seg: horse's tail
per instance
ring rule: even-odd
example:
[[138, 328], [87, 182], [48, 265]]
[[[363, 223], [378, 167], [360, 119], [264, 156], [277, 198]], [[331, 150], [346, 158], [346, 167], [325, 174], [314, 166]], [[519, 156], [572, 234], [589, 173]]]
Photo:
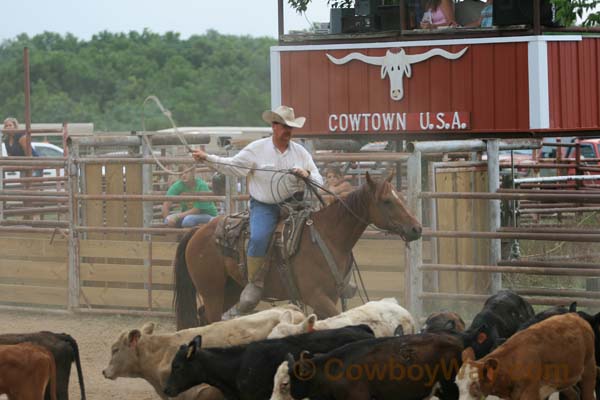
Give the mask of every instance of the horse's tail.
[[173, 300], [176, 313], [176, 320], [177, 330], [198, 326], [196, 306], [196, 290], [187, 269], [187, 265], [185, 257], [185, 251], [188, 243], [196, 231], [195, 228], [184, 235], [178, 245], [174, 261], [174, 296]]

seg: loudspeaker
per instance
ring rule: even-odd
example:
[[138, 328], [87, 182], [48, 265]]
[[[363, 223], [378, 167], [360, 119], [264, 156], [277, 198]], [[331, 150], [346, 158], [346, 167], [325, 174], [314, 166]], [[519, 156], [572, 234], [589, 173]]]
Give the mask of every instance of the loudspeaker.
[[[518, 25], [533, 25], [533, 4], [532, 0], [494, 0], [493, 7], [493, 25], [499, 26]], [[541, 5], [541, 24], [547, 26], [558, 26], [554, 17], [555, 16], [554, 7], [549, 0], [542, 0]]]
[[352, 16], [348, 17], [342, 17], [342, 33], [352, 33], [371, 32], [377, 30], [378, 25], [377, 16]]
[[349, 16], [355, 16], [355, 8], [330, 8], [330, 34], [342, 34], [342, 18]]

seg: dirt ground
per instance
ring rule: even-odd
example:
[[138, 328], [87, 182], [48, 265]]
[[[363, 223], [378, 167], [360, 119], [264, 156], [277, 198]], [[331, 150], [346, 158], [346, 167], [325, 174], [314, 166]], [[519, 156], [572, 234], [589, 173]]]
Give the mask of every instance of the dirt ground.
[[[174, 320], [169, 318], [146, 317], [109, 315], [69, 314], [44, 313], [0, 310], [0, 333], [13, 333], [34, 332], [42, 330], [47, 330], [59, 333], [68, 333], [76, 339], [79, 346], [87, 397], [90, 400], [101, 400], [105, 399], [116, 400], [151, 400], [160, 399], [152, 387], [144, 380], [135, 378], [119, 378], [114, 381], [106, 379], [102, 376], [102, 371], [108, 364], [110, 357], [110, 346], [122, 331], [141, 327], [146, 321], [153, 321], [157, 323], [156, 332], [171, 332], [175, 330]], [[80, 399], [79, 388], [76, 370], [73, 363], [71, 374], [69, 399], [74, 400]], [[4, 395], [0, 399], [6, 399]]]

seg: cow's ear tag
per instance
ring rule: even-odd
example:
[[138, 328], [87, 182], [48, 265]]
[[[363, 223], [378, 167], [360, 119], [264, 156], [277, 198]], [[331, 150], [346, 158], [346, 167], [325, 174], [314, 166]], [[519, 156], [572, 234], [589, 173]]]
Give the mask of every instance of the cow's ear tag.
[[482, 332], [480, 332], [477, 336], [477, 342], [478, 344], [482, 344], [487, 340], [487, 336], [486, 333]]

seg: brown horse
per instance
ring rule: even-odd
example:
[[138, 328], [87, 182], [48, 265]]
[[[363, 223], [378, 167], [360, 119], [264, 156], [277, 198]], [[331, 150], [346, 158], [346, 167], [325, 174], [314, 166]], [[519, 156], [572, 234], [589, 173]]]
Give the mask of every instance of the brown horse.
[[[422, 226], [409, 211], [390, 182], [392, 176], [381, 182], [373, 181], [367, 172], [366, 183], [346, 196], [315, 212], [311, 216], [314, 226], [330, 251], [341, 276], [345, 276], [351, 265], [351, 251], [368, 225], [372, 223], [381, 229], [401, 235], [405, 241], [420, 239]], [[211, 222], [187, 234], [179, 243], [174, 261], [175, 275], [175, 304], [178, 330], [198, 324], [196, 309], [196, 290], [200, 293], [204, 302], [205, 314], [202, 319], [210, 323], [220, 320], [222, 313], [238, 301], [240, 292], [245, 283], [234, 259], [223, 256], [214, 239], [217, 220], [213, 218]], [[334, 277], [319, 246], [312, 241], [310, 230], [305, 227], [297, 254], [289, 262], [302, 302], [311, 307], [320, 318], [330, 317], [339, 313], [336, 306], [339, 296]], [[284, 300], [290, 298], [283, 284], [277, 268], [271, 267], [266, 277], [263, 298]], [[269, 258], [271, 266], [276, 259], [272, 254]]]

